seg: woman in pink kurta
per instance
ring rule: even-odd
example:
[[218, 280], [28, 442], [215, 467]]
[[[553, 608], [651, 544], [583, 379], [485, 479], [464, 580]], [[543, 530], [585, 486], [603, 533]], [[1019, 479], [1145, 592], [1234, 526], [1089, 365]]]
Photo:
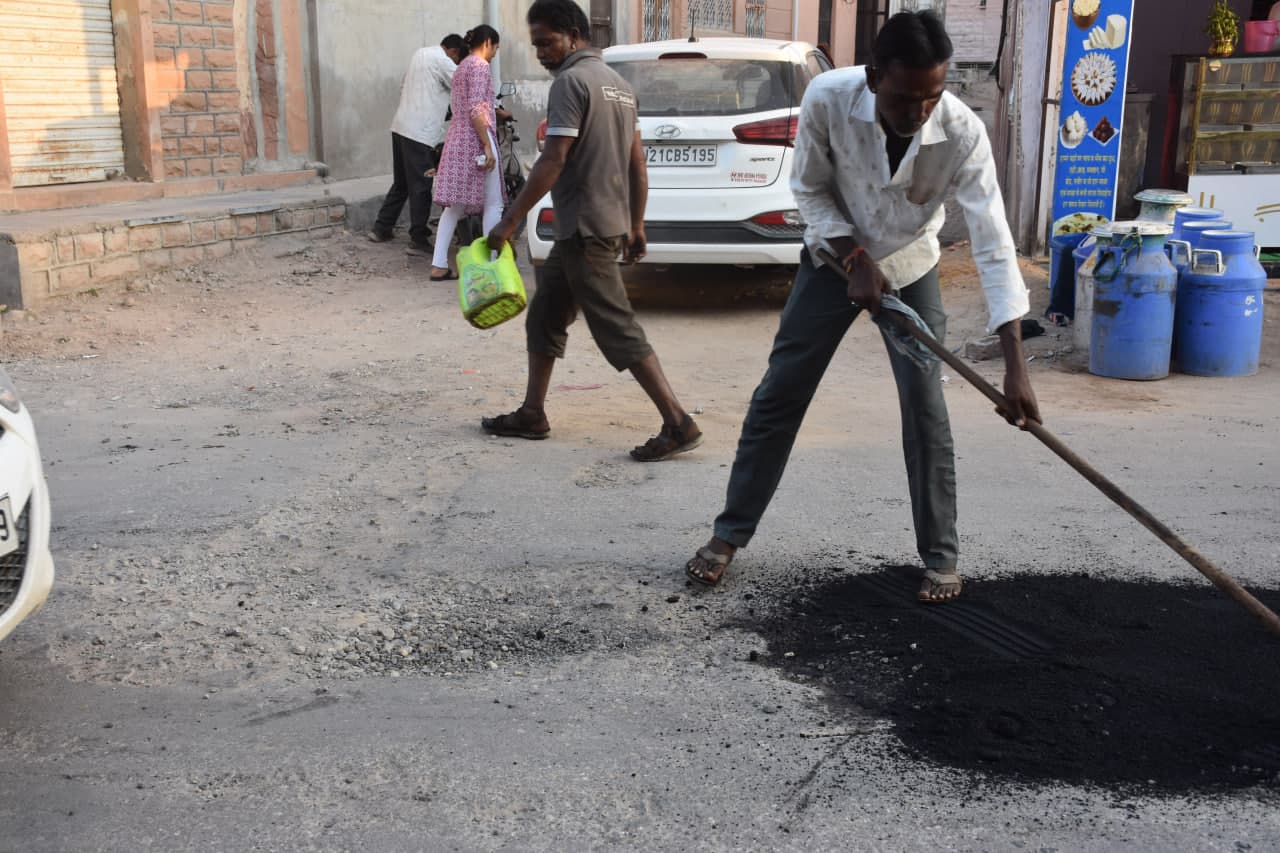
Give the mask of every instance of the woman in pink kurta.
[[434, 184], [434, 201], [444, 208], [437, 230], [431, 278], [434, 282], [458, 278], [448, 267], [448, 251], [458, 222], [464, 215], [482, 212], [484, 233], [488, 233], [500, 220], [505, 201], [505, 189], [498, 168], [494, 91], [489, 62], [498, 51], [499, 35], [491, 26], [481, 25], [466, 34], [465, 41], [471, 53], [458, 66], [453, 76], [451, 102], [453, 119], [447, 132]]

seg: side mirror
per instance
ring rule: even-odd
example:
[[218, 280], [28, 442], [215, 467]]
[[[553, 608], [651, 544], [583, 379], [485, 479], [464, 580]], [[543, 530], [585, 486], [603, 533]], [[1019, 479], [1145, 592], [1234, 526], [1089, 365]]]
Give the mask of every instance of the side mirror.
[[498, 95], [504, 97], [515, 95], [517, 89], [514, 83], [502, 83]]

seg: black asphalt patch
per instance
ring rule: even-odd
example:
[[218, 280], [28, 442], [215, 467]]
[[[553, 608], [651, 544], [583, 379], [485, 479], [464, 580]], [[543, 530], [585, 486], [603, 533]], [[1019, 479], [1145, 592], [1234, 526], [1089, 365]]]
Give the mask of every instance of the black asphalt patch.
[[[1253, 617], [1208, 585], [1125, 582], [1081, 574], [1016, 576], [967, 583], [961, 601], [928, 607], [914, 602], [919, 572], [892, 567], [860, 576], [826, 569], [787, 589], [781, 600], [758, 586], [753, 597], [754, 616], [745, 626], [765, 636], [771, 650], [760, 662], [781, 667], [790, 677], [823, 685], [836, 708], [867, 710], [891, 719], [906, 755], [956, 768], [1019, 779], [1187, 790], [1258, 785], [1280, 789], [1280, 638], [1267, 633]], [[1254, 591], [1268, 606], [1280, 609], [1280, 592]]]

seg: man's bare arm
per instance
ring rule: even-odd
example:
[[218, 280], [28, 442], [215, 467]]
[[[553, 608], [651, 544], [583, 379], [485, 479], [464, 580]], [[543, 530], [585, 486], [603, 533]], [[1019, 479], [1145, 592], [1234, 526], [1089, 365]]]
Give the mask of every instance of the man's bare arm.
[[1000, 326], [997, 330], [1000, 339], [1006, 367], [1003, 391], [1011, 410], [999, 412], [1013, 425], [1024, 427], [1028, 420], [1042, 423], [1037, 401], [1031, 385], [1022, 348], [1021, 319], [1014, 319]]
[[629, 164], [630, 206], [631, 226], [624, 252], [625, 263], [634, 263], [644, 256], [647, 249], [647, 240], [644, 228], [644, 217], [647, 200], [648, 183], [646, 159], [639, 130], [633, 136]]

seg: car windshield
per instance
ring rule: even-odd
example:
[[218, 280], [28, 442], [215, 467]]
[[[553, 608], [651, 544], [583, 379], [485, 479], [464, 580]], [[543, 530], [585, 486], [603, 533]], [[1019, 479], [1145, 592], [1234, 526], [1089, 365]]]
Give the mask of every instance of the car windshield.
[[791, 108], [799, 105], [792, 64], [787, 62], [738, 59], [719, 59], [699, 57], [680, 57], [610, 63], [611, 67], [629, 81], [637, 96], [639, 116], [701, 116], [736, 115]]

